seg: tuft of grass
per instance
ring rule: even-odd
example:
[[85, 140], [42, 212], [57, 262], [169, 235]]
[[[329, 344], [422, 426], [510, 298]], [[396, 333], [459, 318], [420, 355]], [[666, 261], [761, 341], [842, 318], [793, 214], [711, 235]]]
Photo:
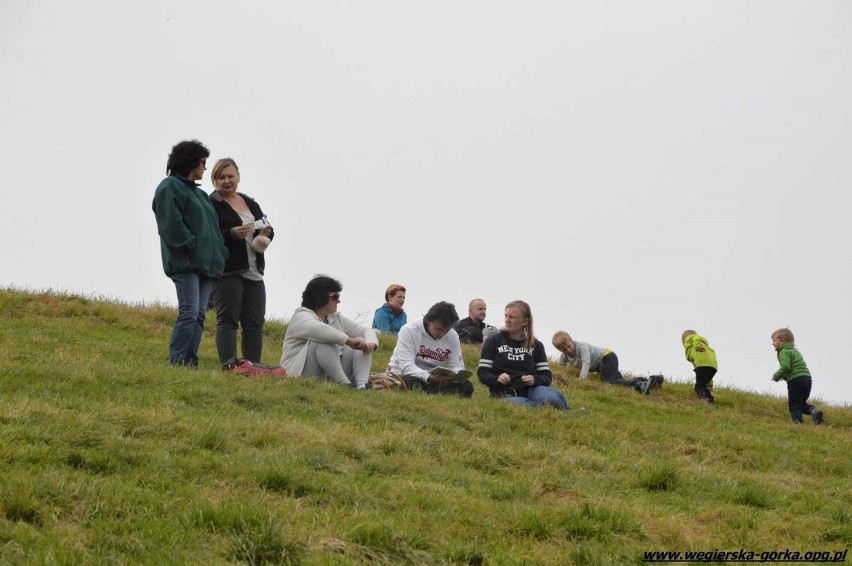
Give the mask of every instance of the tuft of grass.
[[28, 490], [21, 490], [4, 485], [0, 491], [0, 511], [7, 521], [15, 523], [21, 522], [36, 527], [42, 526], [43, 520], [41, 507], [37, 498]]
[[227, 452], [230, 437], [229, 433], [216, 426], [211, 425], [200, 432], [195, 443], [196, 448], [217, 452]]
[[679, 471], [671, 464], [663, 463], [641, 470], [638, 475], [638, 482], [641, 487], [651, 492], [668, 491], [674, 489], [678, 483], [679, 479]]
[[302, 473], [287, 470], [273, 469], [262, 474], [257, 483], [263, 488], [271, 492], [282, 493], [290, 497], [297, 498], [307, 497], [311, 495], [320, 496], [324, 495], [324, 486], [313, 476], [306, 476]]
[[753, 507], [760, 509], [771, 509], [777, 505], [776, 498], [765, 486], [759, 486], [749, 483], [739, 485], [732, 491], [731, 501], [738, 504]]
[[598, 507], [586, 502], [578, 509], [571, 510], [563, 514], [558, 521], [560, 532], [570, 539], [592, 539], [603, 541], [614, 535], [623, 534], [633, 534], [638, 535], [641, 531], [626, 511], [619, 509], [614, 510], [604, 507]]
[[238, 505], [226, 505], [214, 507], [209, 505], [196, 510], [194, 516], [196, 525], [216, 533], [223, 533], [228, 539], [227, 545], [230, 550], [230, 559], [250, 565], [279, 564], [299, 564], [305, 552], [304, 546], [287, 541], [285, 528], [277, 518], [252, 511]]
[[841, 543], [847, 546], [852, 544], [852, 513], [848, 512], [849, 506], [845, 507], [833, 507], [829, 508], [826, 514], [827, 518], [827, 525], [820, 537], [825, 543]]

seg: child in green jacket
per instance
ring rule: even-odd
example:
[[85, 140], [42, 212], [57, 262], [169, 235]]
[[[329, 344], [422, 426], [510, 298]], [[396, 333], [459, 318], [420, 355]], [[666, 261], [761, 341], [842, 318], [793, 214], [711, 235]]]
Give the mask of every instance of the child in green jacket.
[[810, 414], [815, 425], [823, 422], [823, 412], [807, 403], [811, 391], [812, 381], [810, 374], [801, 354], [795, 346], [792, 332], [787, 328], [782, 328], [773, 332], [771, 336], [773, 346], [777, 352], [780, 368], [772, 377], [773, 381], [785, 380], [788, 388], [788, 407], [793, 422], [799, 424], [803, 422], [803, 414]]
[[685, 330], [682, 335], [682, 343], [684, 347], [686, 359], [693, 364], [696, 378], [694, 389], [699, 399], [708, 403], [715, 403], [714, 398], [708, 386], [717, 372], [718, 367], [715, 353], [713, 349], [709, 347], [708, 341], [693, 330]]

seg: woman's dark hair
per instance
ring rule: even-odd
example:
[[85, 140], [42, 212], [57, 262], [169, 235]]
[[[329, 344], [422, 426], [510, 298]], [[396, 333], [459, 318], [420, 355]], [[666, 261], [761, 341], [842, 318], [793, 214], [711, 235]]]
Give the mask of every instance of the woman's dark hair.
[[328, 276], [322, 275], [318, 275], [310, 280], [302, 294], [302, 306], [310, 309], [315, 310], [327, 304], [330, 293], [338, 293], [342, 291], [342, 286], [340, 282]]
[[455, 309], [454, 305], [445, 301], [441, 301], [441, 302], [434, 304], [428, 311], [424, 317], [425, 323], [438, 322], [443, 326], [453, 326], [459, 321], [459, 317]]
[[166, 170], [167, 175], [176, 174], [186, 177], [192, 169], [196, 168], [202, 159], [206, 159], [210, 154], [209, 150], [198, 140], [191, 140], [189, 141], [181, 141], [173, 147], [168, 158]]

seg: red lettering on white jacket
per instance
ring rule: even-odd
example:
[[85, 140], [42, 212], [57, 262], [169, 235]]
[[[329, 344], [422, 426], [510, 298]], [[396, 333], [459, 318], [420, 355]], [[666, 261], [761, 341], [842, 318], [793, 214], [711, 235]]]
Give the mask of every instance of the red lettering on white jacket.
[[420, 345], [420, 349], [416, 356], [426, 359], [432, 359], [441, 362], [447, 361], [451, 353], [449, 349], [445, 349], [439, 348], [435, 350], [430, 349], [423, 345]]

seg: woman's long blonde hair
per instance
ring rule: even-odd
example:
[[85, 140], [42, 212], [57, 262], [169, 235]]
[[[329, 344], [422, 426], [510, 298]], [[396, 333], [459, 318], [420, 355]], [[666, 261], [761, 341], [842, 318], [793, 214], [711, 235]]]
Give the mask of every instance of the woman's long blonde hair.
[[[533, 317], [529, 304], [521, 300], [515, 300], [507, 304], [505, 308], [516, 307], [521, 311], [521, 316], [528, 319], [528, 323], [525, 330], [525, 336], [523, 346], [526, 348], [532, 348], [535, 342], [535, 338], [533, 328]], [[508, 332], [505, 327], [500, 330], [508, 338]]]

